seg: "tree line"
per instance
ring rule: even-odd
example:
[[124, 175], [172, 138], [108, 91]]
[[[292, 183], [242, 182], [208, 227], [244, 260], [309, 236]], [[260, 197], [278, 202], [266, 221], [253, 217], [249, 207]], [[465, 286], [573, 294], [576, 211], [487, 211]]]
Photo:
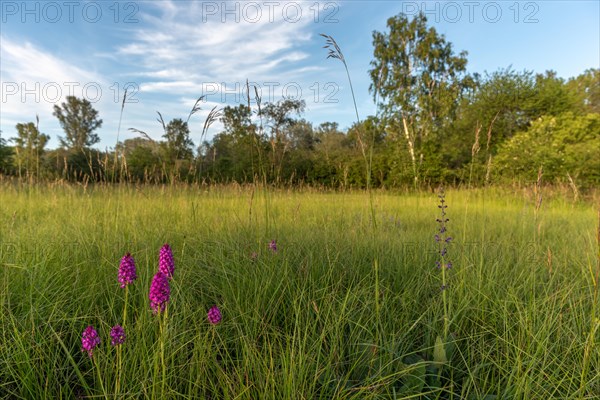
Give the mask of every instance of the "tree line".
[[[447, 183], [477, 185], [535, 180], [541, 167], [546, 182], [565, 183], [584, 189], [600, 185], [600, 69], [593, 68], [565, 81], [552, 71], [539, 74], [507, 68], [481, 75], [467, 73], [467, 52], [455, 53], [452, 44], [428, 24], [423, 14], [411, 18], [400, 14], [389, 19], [386, 32], [373, 32], [373, 58], [369, 73], [371, 80], [370, 92], [377, 107], [377, 114], [358, 120], [349, 128], [343, 131], [336, 122], [325, 122], [316, 126], [302, 117], [306, 106], [303, 100], [283, 98], [276, 102], [261, 104], [257, 93], [254, 106], [249, 103], [212, 110], [204, 124], [200, 143], [195, 144], [190, 138], [189, 119], [200, 109], [197, 101], [187, 119], [177, 118], [166, 123], [158, 112], [163, 134], [161, 140], [154, 140], [146, 133], [133, 128], [139, 137], [118, 142], [114, 148], [102, 151], [92, 147], [101, 141], [95, 132], [103, 125], [98, 113], [87, 100], [70, 96], [61, 105], [54, 105], [54, 113], [65, 133], [57, 150], [45, 149], [50, 136], [39, 131], [39, 121], [16, 124], [16, 136], [6, 140], [0, 136], [0, 173], [32, 179], [58, 179], [115, 182], [121, 181], [155, 183], [178, 181], [215, 183], [254, 182], [277, 184], [306, 184], [340, 188], [385, 187]], [[328, 36], [329, 58], [345, 61], [342, 51], [333, 38]], [[204, 140], [208, 127], [218, 119], [224, 128], [210, 140]]]

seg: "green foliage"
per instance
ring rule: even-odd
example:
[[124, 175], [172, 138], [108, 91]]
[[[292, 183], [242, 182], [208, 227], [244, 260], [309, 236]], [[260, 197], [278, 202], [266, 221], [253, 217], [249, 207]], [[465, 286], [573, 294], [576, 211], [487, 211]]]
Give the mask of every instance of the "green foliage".
[[305, 100], [284, 99], [273, 103], [267, 103], [261, 110], [259, 115], [264, 118], [265, 123], [270, 129], [270, 140], [279, 143], [285, 143], [287, 140], [286, 134], [286, 129], [294, 125], [296, 121], [293, 117], [294, 114], [299, 116], [305, 111]]
[[351, 142], [356, 146], [358, 146], [358, 136], [363, 135], [366, 147], [381, 145], [384, 141], [386, 135], [385, 128], [380, 118], [376, 116], [369, 116], [359, 123], [355, 122], [348, 130], [347, 135], [347, 140]]
[[370, 89], [376, 98], [381, 95], [383, 114], [389, 117], [405, 118], [419, 135], [426, 136], [436, 127], [442, 126], [455, 108], [459, 97], [463, 90], [469, 86], [470, 80], [465, 74], [467, 61], [465, 52], [455, 55], [451, 44], [432, 27], [427, 28], [427, 18], [421, 13], [410, 21], [403, 13], [387, 20], [388, 33], [373, 32], [374, 59], [371, 63], [373, 68], [370, 72], [372, 82]]
[[530, 71], [519, 72], [509, 69], [505, 69], [489, 74], [479, 80], [477, 88], [471, 96], [462, 102], [460, 108], [455, 125], [451, 128], [455, 137], [449, 144], [448, 149], [454, 151], [458, 150], [459, 158], [457, 162], [463, 164], [470, 161], [472, 146], [475, 140], [475, 131], [480, 128], [480, 146], [488, 152], [498, 144], [513, 136], [515, 132], [526, 128], [530, 121], [527, 104], [532, 102], [535, 92], [535, 82]]
[[295, 121], [289, 128], [288, 134], [289, 146], [292, 150], [298, 150], [313, 151], [316, 141], [316, 139], [312, 124], [304, 119], [300, 119], [302, 120]]
[[190, 133], [187, 122], [185, 122], [181, 119], [177, 118], [170, 121], [166, 126], [163, 138], [165, 138], [165, 142], [163, 142], [164, 155], [165, 160], [174, 166], [177, 160], [190, 160], [193, 156], [193, 143], [190, 137]]
[[575, 92], [577, 97], [584, 112], [593, 113], [600, 113], [600, 68], [586, 70], [585, 72], [578, 76], [570, 79], [567, 84], [571, 90]]
[[[0, 174], [7, 174], [12, 172], [12, 167], [13, 165], [12, 160], [13, 152], [11, 148], [6, 145], [6, 141], [0, 135]], [[1, 130], [0, 133], [1, 135]]]
[[259, 172], [259, 153], [261, 145], [256, 136], [251, 134], [246, 136], [239, 137], [222, 132], [214, 137], [211, 144], [208, 149], [204, 158], [209, 169], [205, 170], [213, 180], [222, 181], [252, 182], [254, 178], [254, 174]]
[[28, 123], [18, 123], [16, 126], [18, 136], [10, 140], [14, 142], [15, 160], [19, 174], [25, 173], [29, 176], [34, 174], [40, 176], [40, 162], [43, 155], [45, 147], [50, 138], [47, 134], [40, 133], [37, 124], [33, 122]]
[[600, 185], [600, 114], [588, 114], [579, 116], [569, 112], [555, 116], [544, 116], [533, 122], [527, 130], [518, 133], [504, 144], [500, 148], [495, 161], [501, 175], [511, 178], [514, 177], [531, 181], [535, 180], [538, 168], [543, 166], [544, 180], [548, 182], [566, 181], [568, 173], [578, 182], [583, 182], [587, 185]]
[[529, 116], [534, 119], [544, 115], [558, 115], [567, 112], [572, 112], [579, 113], [583, 112], [583, 105], [578, 97], [578, 93], [571, 89], [562, 78], [557, 78], [555, 71], [546, 71], [546, 74], [538, 74], [535, 76], [534, 93], [529, 102], [525, 102], [525, 107]]
[[139, 182], [158, 182], [161, 175], [163, 165], [160, 155], [160, 148], [158, 144], [145, 138], [135, 138], [125, 140], [118, 148], [120, 153], [125, 158], [127, 173], [129, 178]]
[[257, 125], [252, 120], [252, 111], [245, 105], [240, 105], [236, 107], [227, 106], [224, 108], [220, 119], [225, 130], [215, 135], [211, 143], [207, 143], [203, 148], [199, 149], [200, 176], [209, 176], [211, 180], [222, 181], [252, 182], [260, 170], [263, 156], [268, 149], [266, 141], [259, 134]]
[[71, 149], [79, 151], [99, 142], [101, 138], [93, 132], [102, 126], [102, 120], [98, 118], [98, 113], [87, 99], [80, 99], [74, 96], [67, 96], [66, 101], [59, 106], [55, 104], [53, 115], [56, 116], [60, 124], [66, 135], [64, 138], [60, 137], [59, 139], [62, 146]]
[[228, 106], [224, 107], [222, 112], [221, 121], [223, 124], [225, 133], [233, 136], [237, 140], [241, 140], [246, 137], [257, 133], [257, 126], [252, 121], [252, 114], [251, 109], [244, 105], [241, 104], [236, 107]]
[[[500, 70], [478, 79], [477, 89], [467, 98], [463, 99], [458, 110], [456, 121], [449, 129], [447, 139], [439, 150], [442, 155], [441, 164], [447, 173], [454, 174], [458, 180], [467, 176], [476, 184], [482, 184], [488, 175], [490, 166], [494, 167], [497, 163], [489, 164], [490, 158], [499, 151], [499, 147], [503, 145], [519, 132], [525, 132], [533, 122], [543, 116], [555, 116], [570, 112], [580, 116], [585, 110], [584, 101], [573, 84], [576, 80], [566, 82], [551, 71], [534, 76], [530, 71], [517, 72], [510, 69]], [[508, 168], [501, 173], [508, 176], [514, 176]], [[495, 171], [496, 176], [501, 171]]]
[[444, 129], [452, 122], [461, 97], [474, 85], [474, 80], [466, 74], [467, 52], [455, 54], [450, 43], [432, 27], [427, 28], [427, 18], [421, 13], [410, 20], [403, 13], [387, 20], [388, 33], [373, 32], [374, 59], [371, 63], [370, 77], [372, 82], [370, 89], [385, 121], [387, 131], [390, 135], [403, 138], [408, 144], [407, 150], [413, 165], [414, 184], [418, 182], [420, 168], [424, 159], [427, 164], [431, 155], [425, 151], [427, 141], [439, 141]]
[[[373, 33], [373, 58], [370, 72], [370, 90], [377, 104], [377, 113], [358, 121], [344, 131], [334, 122], [326, 122], [317, 127], [302, 117], [306, 106], [305, 101], [286, 98], [259, 106], [257, 113], [247, 104], [213, 109], [207, 118], [196, 155], [187, 121], [200, 110], [201, 97], [196, 101], [186, 121], [176, 118], [166, 124], [159, 112], [164, 141], [155, 142], [144, 132], [130, 128], [144, 137], [118, 143], [116, 149], [90, 152], [88, 148], [100, 141], [95, 131], [102, 123], [89, 101], [69, 96], [63, 104], [54, 106], [54, 113], [66, 134], [60, 141], [62, 147], [80, 155], [71, 155], [58, 150], [47, 152], [44, 147], [48, 139], [31, 123], [18, 125], [13, 149], [0, 138], [0, 173], [18, 175], [36, 175], [50, 178], [150, 182], [259, 182], [280, 185], [307, 184], [337, 188], [416, 187], [436, 186], [440, 183], [473, 186], [485, 185], [493, 181], [509, 182], [513, 179], [531, 179], [544, 164], [546, 181], [558, 183], [574, 179], [578, 187], [591, 188], [598, 184], [598, 164], [594, 154], [597, 148], [596, 138], [573, 134], [578, 142], [570, 142], [561, 136], [596, 128], [595, 119], [600, 113], [600, 69], [594, 68], [566, 81], [552, 71], [539, 74], [507, 68], [484, 74], [467, 74], [467, 52], [455, 53], [451, 42], [429, 25], [422, 13], [413, 18], [400, 14], [388, 19], [386, 31]], [[340, 48], [331, 36], [324, 35], [329, 56], [347, 64]], [[209, 141], [204, 140], [207, 127], [219, 118], [224, 128]], [[552, 117], [556, 126], [550, 128]]]
[[80, 151], [74, 151], [60, 148], [46, 152], [43, 162], [43, 167], [44, 173], [57, 179], [62, 179], [75, 182], [100, 182], [106, 179], [106, 167], [108, 163], [108, 154], [95, 149], [84, 149]]
[[277, 183], [281, 182], [286, 155], [291, 147], [294, 139], [291, 135], [291, 129], [297, 122], [293, 115], [301, 116], [305, 109], [305, 100], [286, 99], [271, 103], [267, 103], [260, 111], [259, 116], [263, 119], [264, 123], [269, 129], [269, 140], [271, 147], [269, 176], [273, 178]]
[[[0, 255], [0, 398], [93, 398], [306, 399], [596, 399], [600, 389], [600, 357], [594, 336], [598, 315], [593, 276], [598, 248], [594, 242], [597, 209], [589, 203], [572, 204], [547, 195], [539, 215], [528, 197], [493, 189], [447, 192], [447, 201], [452, 214], [448, 229], [457, 240], [452, 242], [453, 280], [446, 290], [453, 306], [451, 338], [443, 338], [444, 349], [436, 338], [443, 313], [433, 239], [437, 201], [432, 193], [398, 194], [375, 191], [377, 229], [371, 226], [365, 193], [328, 193], [324, 191], [261, 191], [255, 186], [211, 186], [204, 190], [189, 186], [89, 185], [18, 186], [2, 181], [0, 191]], [[158, 250], [166, 241], [174, 249], [175, 271], [164, 329], [164, 375], [154, 373], [154, 361], [159, 355], [159, 319], [151, 312], [147, 293], [157, 268]], [[129, 251], [136, 261], [138, 279], [128, 288], [128, 309], [121, 365], [109, 336], [111, 325], [122, 324], [125, 295], [117, 280], [118, 260]], [[94, 325], [102, 339], [91, 360], [81, 349], [81, 334], [87, 325]], [[215, 303], [223, 312], [223, 321], [214, 327], [208, 323], [206, 312]], [[278, 253], [271, 252], [267, 244], [276, 237]], [[120, 364], [121, 394], [114, 388]], [[555, 256], [547, 262], [547, 249]]]

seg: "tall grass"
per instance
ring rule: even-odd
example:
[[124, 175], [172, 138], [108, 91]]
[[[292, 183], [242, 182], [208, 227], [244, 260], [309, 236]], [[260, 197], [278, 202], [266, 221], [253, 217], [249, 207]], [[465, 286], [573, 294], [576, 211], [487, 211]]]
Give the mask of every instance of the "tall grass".
[[327, 58], [338, 59], [343, 64], [347, 77], [351, 91], [352, 98], [356, 116], [357, 138], [357, 142], [361, 152], [365, 165], [366, 183], [366, 187], [369, 198], [369, 205], [372, 219], [371, 220], [373, 227], [376, 228], [376, 220], [371, 187], [372, 169], [374, 138], [372, 138], [368, 157], [366, 150], [367, 145], [363, 136], [364, 127], [361, 123], [357, 106], [355, 93], [354, 92], [351, 78], [345, 57], [341, 49], [334, 38], [332, 36], [324, 34], [319, 35], [326, 39], [326, 41], [324, 48], [328, 50], [328, 54]]
[[[543, 211], [537, 214], [529, 198], [492, 188], [481, 191], [446, 191], [450, 230], [457, 241], [452, 244], [452, 284], [446, 292], [452, 308], [450, 325], [456, 348], [441, 372], [435, 373], [436, 324], [444, 317], [439, 274], [435, 267], [437, 197], [426, 193], [402, 194], [373, 192], [377, 229], [373, 232], [370, 211], [364, 207], [365, 194], [285, 191], [262, 192], [253, 186], [209, 187], [159, 186], [121, 187], [58, 185], [52, 188], [2, 185], [0, 197], [0, 398], [66, 398], [112, 396], [118, 377], [123, 398], [150, 398], [164, 392], [164, 398], [283, 399], [381, 399], [385, 398], [524, 399], [574, 398], [597, 399], [600, 392], [600, 355], [597, 322], [598, 305], [596, 215], [593, 206], [545, 196]], [[162, 325], [149, 308], [148, 290], [158, 262], [158, 250], [166, 241], [173, 246], [176, 264], [167, 324]], [[116, 281], [119, 259], [129, 250], [136, 259], [139, 279], [128, 289], [127, 340], [122, 346], [120, 378], [116, 367], [116, 349], [110, 346], [109, 328], [122, 320], [125, 294]], [[94, 325], [103, 340], [91, 360], [81, 349], [81, 334], [86, 325]], [[215, 303], [224, 313], [221, 324], [209, 325], [205, 313]], [[154, 359], [164, 353], [164, 375], [154, 373]], [[470, 201], [468, 222], [462, 227], [464, 209], [458, 205]], [[269, 251], [268, 243], [277, 237], [278, 252]], [[489, 241], [479, 240], [483, 228]], [[553, 253], [549, 269], [547, 248]]]

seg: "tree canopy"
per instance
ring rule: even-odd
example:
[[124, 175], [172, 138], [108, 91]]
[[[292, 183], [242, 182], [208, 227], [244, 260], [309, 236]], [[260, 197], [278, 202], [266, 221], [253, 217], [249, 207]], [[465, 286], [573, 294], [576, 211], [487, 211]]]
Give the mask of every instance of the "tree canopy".
[[[566, 80], [551, 70], [541, 72], [517, 71], [510, 67], [480, 74], [467, 72], [467, 52], [456, 52], [451, 42], [429, 25], [423, 13], [412, 17], [400, 14], [388, 19], [385, 31], [373, 33], [373, 57], [369, 72], [371, 94], [376, 103], [376, 112], [344, 128], [334, 121], [324, 121], [317, 125], [305, 118], [306, 103], [300, 99], [283, 98], [262, 104], [236, 104], [212, 108], [201, 131], [194, 132], [188, 123], [190, 117], [202, 109], [201, 97], [196, 101], [187, 119], [175, 118], [166, 124], [159, 112], [162, 135], [150, 135], [133, 128], [141, 137], [129, 138], [103, 151], [97, 148], [102, 120], [89, 101], [70, 96], [52, 108], [65, 133], [60, 139], [61, 149], [46, 150], [49, 137], [38, 130], [38, 121], [17, 124], [15, 137], [8, 141], [0, 136], [0, 173], [74, 180], [128, 180], [159, 183], [177, 180], [200, 182], [261, 182], [271, 184], [307, 184], [339, 188], [425, 186], [446, 183], [476, 185], [499, 183], [528, 182], [536, 179], [539, 168], [543, 168], [545, 182], [591, 188], [599, 185], [600, 133], [600, 69], [594, 67]], [[330, 36], [324, 35], [330, 57], [345, 59], [337, 42]], [[214, 122], [220, 129], [207, 141], [205, 133]], [[196, 146], [191, 137], [200, 139]]]
[[66, 136], [59, 138], [61, 145], [69, 149], [77, 150], [81, 150], [99, 142], [100, 138], [94, 131], [102, 126], [102, 119], [98, 119], [98, 112], [94, 109], [89, 101], [85, 99], [80, 99], [74, 96], [67, 96], [66, 101], [59, 106], [55, 104], [53, 114], [58, 119], [60, 124], [64, 131]]

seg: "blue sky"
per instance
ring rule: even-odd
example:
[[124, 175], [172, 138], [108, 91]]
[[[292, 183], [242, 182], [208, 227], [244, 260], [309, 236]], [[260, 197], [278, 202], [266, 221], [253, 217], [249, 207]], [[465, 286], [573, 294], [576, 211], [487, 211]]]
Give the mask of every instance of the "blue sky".
[[[565, 78], [576, 76], [586, 69], [600, 67], [600, 2], [596, 1], [301, 1], [87, 1], [4, 1], [0, 2], [0, 77], [1, 91], [0, 127], [3, 139], [15, 136], [15, 123], [33, 121], [39, 114], [41, 131], [51, 135], [50, 148], [58, 146], [57, 136], [64, 134], [52, 113], [52, 106], [71, 94], [91, 100], [105, 124], [97, 131], [101, 139], [98, 148], [112, 147], [116, 143], [121, 102], [126, 85], [132, 94], [124, 109], [120, 140], [136, 136], [126, 128], [142, 129], [158, 140], [161, 134], [155, 111], [160, 111], [166, 120], [186, 118], [196, 99], [204, 94], [207, 100], [189, 122], [193, 140], [198, 144], [205, 116], [212, 107], [245, 102], [245, 83], [247, 78], [261, 89], [263, 101], [277, 101], [285, 95], [304, 99], [308, 105], [304, 118], [316, 124], [335, 120], [344, 129], [354, 121], [354, 108], [343, 65], [337, 60], [327, 59], [320, 32], [334, 36], [346, 57], [355, 89], [361, 118], [375, 112], [369, 91], [369, 63], [372, 58], [372, 32], [386, 30], [386, 19], [401, 12], [413, 14], [420, 10], [426, 12], [429, 22], [453, 44], [455, 51], [467, 50], [469, 72], [492, 72], [502, 68], [540, 72], [552, 69]], [[217, 124], [210, 129], [209, 137], [218, 132], [221, 127]]]

